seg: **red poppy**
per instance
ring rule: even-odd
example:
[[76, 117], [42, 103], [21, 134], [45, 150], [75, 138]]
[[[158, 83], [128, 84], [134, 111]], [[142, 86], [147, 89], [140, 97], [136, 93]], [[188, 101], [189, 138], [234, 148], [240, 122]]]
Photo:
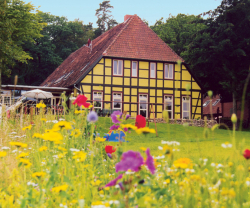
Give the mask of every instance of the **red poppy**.
[[105, 148], [106, 153], [112, 154], [112, 153], [116, 151], [116, 148], [112, 146], [108, 145], [106, 145]]
[[90, 103], [85, 102], [87, 101], [87, 97], [83, 95], [78, 95], [76, 99], [73, 103], [73, 104], [77, 104], [79, 107], [83, 105], [85, 108], [88, 108], [90, 104]]
[[248, 149], [247, 148], [244, 152], [243, 156], [247, 159], [250, 159], [250, 150]]
[[145, 117], [141, 115], [137, 115], [136, 118], [135, 126], [139, 129], [140, 128], [144, 128], [146, 125], [146, 121]]

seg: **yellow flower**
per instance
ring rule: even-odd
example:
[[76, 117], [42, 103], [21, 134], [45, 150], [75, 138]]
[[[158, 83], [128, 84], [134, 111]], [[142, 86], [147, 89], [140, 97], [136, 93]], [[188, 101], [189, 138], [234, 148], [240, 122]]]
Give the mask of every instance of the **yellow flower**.
[[133, 130], [137, 130], [137, 127], [131, 124], [121, 124], [121, 126], [123, 129], [126, 128], [129, 130], [132, 129]]
[[233, 165], [232, 161], [231, 163], [230, 161], [228, 164], [229, 167], [232, 167]]
[[41, 122], [42, 121], [46, 122], [48, 120], [44, 118], [41, 118]]
[[27, 147], [27, 144], [19, 142], [11, 142], [9, 143], [11, 146], [22, 147]]
[[54, 124], [53, 128], [52, 129], [56, 131], [64, 130], [64, 129], [68, 130], [72, 129], [72, 127], [70, 123], [71, 122], [63, 121], [59, 121], [58, 123]]
[[34, 133], [32, 137], [33, 138], [42, 138], [44, 136], [42, 134], [38, 133]]
[[66, 152], [62, 153], [61, 153], [57, 155], [57, 158], [61, 159], [62, 158], [68, 153]]
[[21, 158], [19, 162], [24, 164], [27, 169], [29, 167], [33, 164], [31, 163], [30, 162], [30, 161], [26, 159]]
[[22, 152], [21, 154], [16, 157], [16, 159], [27, 157], [29, 154], [30, 153], [26, 153]]
[[103, 142], [107, 140], [105, 138], [97, 137], [95, 140], [99, 142]]
[[30, 125], [21, 129], [24, 131], [27, 129], [31, 130], [32, 126], [33, 125]]
[[0, 158], [4, 157], [8, 154], [6, 152], [2, 151], [0, 151]]
[[57, 149], [62, 151], [66, 151], [68, 150], [62, 147], [59, 146], [55, 148], [57, 148]]
[[185, 169], [187, 168], [191, 168], [193, 167], [192, 162], [189, 158], [181, 158], [177, 160], [175, 160], [173, 165], [177, 168]]
[[144, 147], [140, 147], [140, 148], [142, 151], [146, 151], [148, 149]]
[[239, 165], [237, 168], [238, 171], [244, 171], [244, 166], [243, 165]]
[[39, 148], [39, 150], [40, 152], [45, 151], [49, 148], [47, 146], [43, 146]]
[[165, 155], [170, 156], [172, 155], [173, 151], [171, 147], [167, 145], [164, 145], [163, 149], [162, 150]]
[[91, 181], [91, 184], [94, 186], [99, 186], [102, 182], [99, 180], [95, 180], [97, 181]]
[[81, 162], [85, 161], [87, 154], [86, 152], [80, 151], [79, 152], [75, 152], [73, 157], [71, 158], [78, 160], [76, 161]]
[[63, 186], [58, 186], [51, 189], [52, 192], [54, 192], [58, 193], [62, 191], [66, 191], [68, 187], [68, 185], [61, 185]]
[[47, 174], [44, 172], [36, 172], [32, 174], [32, 177], [35, 177], [33, 178], [37, 177], [38, 178], [43, 177]]
[[71, 131], [71, 136], [73, 136], [77, 138], [78, 137], [82, 134], [81, 133], [79, 129], [73, 129], [75, 130]]
[[75, 110], [75, 112], [73, 113], [78, 114], [85, 113], [85, 111], [81, 110]]
[[155, 130], [154, 129], [150, 129], [147, 127], [142, 128], [136, 129], [136, 133], [139, 134], [144, 133], [142, 134], [155, 133]]
[[37, 106], [35, 107], [40, 108], [45, 108], [47, 106], [43, 103], [40, 103], [35, 105]]
[[49, 133], [44, 133], [43, 135], [43, 139], [49, 141], [54, 142], [63, 140], [63, 138], [61, 134], [57, 132], [47, 132]]

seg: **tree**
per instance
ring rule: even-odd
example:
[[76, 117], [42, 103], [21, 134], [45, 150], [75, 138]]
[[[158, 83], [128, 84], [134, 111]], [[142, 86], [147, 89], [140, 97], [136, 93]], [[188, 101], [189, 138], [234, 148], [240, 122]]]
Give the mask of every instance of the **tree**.
[[206, 13], [211, 16], [203, 22], [207, 27], [197, 33], [192, 42], [189, 46], [186, 54], [189, 64], [190, 62], [194, 73], [198, 76], [208, 89], [211, 89], [216, 92], [220, 92], [224, 98], [231, 95], [234, 104], [233, 111], [236, 114], [236, 99], [241, 97], [243, 89], [243, 85], [247, 76], [250, 63], [250, 20], [250, 0], [223, 0], [218, 8], [213, 11]]
[[185, 53], [183, 52], [187, 51], [187, 47], [192, 41], [193, 36], [199, 31], [207, 27], [206, 26], [206, 25], [202, 23], [202, 18], [198, 17], [199, 16], [191, 15], [179, 14], [176, 16], [169, 15], [171, 16], [164, 22], [162, 18], [155, 23], [154, 26], [151, 26], [151, 29], [166, 43], [179, 55], [185, 59]]
[[103, 1], [103, 2], [99, 4], [100, 8], [96, 10], [96, 15], [98, 19], [96, 23], [97, 23], [98, 27], [101, 31], [101, 33], [103, 33], [107, 30], [111, 29], [113, 27], [118, 24], [116, 20], [114, 20], [112, 15], [110, 15], [111, 11], [110, 9], [111, 9], [114, 7], [110, 5], [110, 1], [109, 0], [107, 1]]
[[24, 42], [34, 42], [34, 38], [38, 38], [42, 36], [40, 32], [45, 24], [39, 22], [39, 17], [35, 11], [35, 8], [30, 3], [26, 4], [19, 0], [0, 0], [0, 87], [1, 85], [1, 77], [2, 73], [8, 76], [11, 72], [11, 68], [17, 61], [27, 63], [27, 59], [33, 59], [28, 53], [24, 51], [22, 46]]
[[41, 32], [42, 38], [35, 38], [35, 43], [25, 42], [22, 46], [25, 52], [27, 52], [33, 59], [28, 61], [27, 63], [16, 63], [16, 64], [12, 71], [13, 72], [10, 78], [5, 76], [3, 82], [8, 83], [13, 80], [16, 73], [19, 77], [19, 83], [29, 85], [38, 85], [46, 79], [70, 54], [78, 49], [87, 43], [88, 38], [93, 38], [94, 34], [92, 24], [84, 25], [82, 21], [77, 20], [73, 21], [69, 21], [64, 17], [55, 16], [47, 13], [39, 12], [38, 14], [41, 22], [45, 22], [47, 24]]

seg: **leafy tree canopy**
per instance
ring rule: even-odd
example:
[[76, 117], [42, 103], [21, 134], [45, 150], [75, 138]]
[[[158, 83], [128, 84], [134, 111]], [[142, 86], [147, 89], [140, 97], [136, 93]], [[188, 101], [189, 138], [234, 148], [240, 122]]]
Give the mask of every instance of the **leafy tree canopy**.
[[46, 24], [39, 22], [39, 17], [34, 7], [29, 3], [25, 3], [19, 0], [0, 0], [0, 86], [1, 84], [1, 74], [10, 74], [11, 72], [10, 68], [14, 65], [16, 61], [27, 63], [27, 59], [33, 59], [28, 53], [23, 50], [23, 44], [26, 42], [34, 42], [34, 38], [42, 37], [41, 30]]

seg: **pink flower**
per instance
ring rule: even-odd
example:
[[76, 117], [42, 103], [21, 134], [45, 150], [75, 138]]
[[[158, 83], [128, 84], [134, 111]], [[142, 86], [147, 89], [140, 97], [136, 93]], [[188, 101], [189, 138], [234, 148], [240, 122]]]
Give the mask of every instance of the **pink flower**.
[[111, 126], [110, 129], [111, 130], [117, 130], [119, 127], [119, 125], [116, 126], [115, 124]]
[[122, 171], [126, 171], [130, 169], [131, 171], [135, 171], [136, 172], [140, 170], [141, 165], [143, 165], [143, 158], [139, 152], [131, 151], [131, 150], [122, 154], [122, 158], [120, 162], [116, 164], [116, 172]]
[[152, 175], [153, 174], [154, 174], [156, 170], [155, 166], [154, 165], [154, 160], [152, 156], [150, 154], [150, 150], [149, 147], [146, 151], [147, 157], [145, 164], [146, 164]]
[[120, 123], [120, 122], [117, 118], [117, 117], [121, 118], [122, 114], [120, 111], [114, 111], [111, 115], [112, 122], [115, 123]]
[[85, 106], [83, 107], [88, 108], [90, 104], [90, 103], [85, 102], [87, 101], [87, 97], [83, 95], [78, 95], [76, 99], [73, 103], [73, 104], [77, 104], [80, 108], [80, 106]]

